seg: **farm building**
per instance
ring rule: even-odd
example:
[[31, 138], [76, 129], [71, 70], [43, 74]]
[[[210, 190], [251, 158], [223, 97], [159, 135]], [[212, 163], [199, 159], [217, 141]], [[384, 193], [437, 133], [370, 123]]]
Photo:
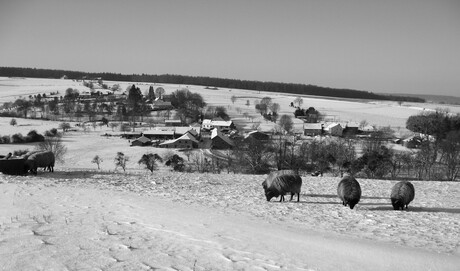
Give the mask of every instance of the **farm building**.
[[367, 125], [365, 126], [360, 130], [364, 133], [371, 133], [375, 131], [375, 128], [371, 125]]
[[342, 126], [338, 123], [331, 123], [325, 128], [325, 132], [333, 136], [342, 136], [343, 130]]
[[196, 138], [198, 139], [200, 138], [201, 130], [201, 129], [200, 125], [199, 127], [179, 126], [181, 127], [176, 127], [172, 128], [175, 132], [175, 138], [177, 138], [189, 132]]
[[216, 128], [220, 131], [225, 132], [227, 132], [233, 129], [236, 129], [236, 127], [232, 121], [230, 120], [231, 121], [216, 120], [204, 119], [202, 123], [202, 128], [210, 130]]
[[152, 141], [148, 138], [143, 135], [141, 137], [137, 138], [138, 139], [132, 141], [131, 146], [148, 146], [152, 144]]
[[234, 147], [234, 144], [232, 140], [228, 137], [222, 134], [219, 129], [215, 128], [214, 128], [211, 133], [211, 148], [214, 149], [230, 149]]
[[167, 101], [159, 100], [160, 99], [153, 101], [151, 105], [151, 110], [156, 111], [166, 110], [170, 110], [174, 108], [171, 103], [172, 102]]
[[321, 123], [305, 123], [304, 126], [304, 135], [311, 136], [322, 135], [323, 129], [323, 127]]
[[165, 121], [165, 126], [173, 127], [180, 126], [182, 125], [182, 121], [181, 120], [177, 120], [173, 119], [174, 120], [165, 120], [164, 123]]
[[168, 140], [173, 139], [175, 138], [175, 134], [174, 130], [148, 130], [150, 131], [146, 131], [142, 134], [146, 137], [152, 140]]
[[140, 132], [126, 132], [121, 135], [122, 138], [130, 139], [134, 139], [138, 138], [142, 136], [142, 133]]
[[192, 134], [187, 132], [187, 133], [178, 138], [171, 140], [169, 140], [159, 144], [159, 147], [168, 148], [169, 148], [190, 149], [199, 147], [198, 146], [198, 141]]
[[252, 131], [245, 135], [244, 140], [251, 138], [258, 140], [268, 140], [270, 139], [270, 135], [267, 134], [259, 131]]
[[351, 136], [355, 135], [359, 133], [359, 123], [351, 122], [348, 122], [343, 130], [343, 135], [347, 136]]
[[417, 135], [414, 135], [402, 140], [402, 145], [408, 148], [419, 148], [422, 143], [422, 139], [421, 137]]

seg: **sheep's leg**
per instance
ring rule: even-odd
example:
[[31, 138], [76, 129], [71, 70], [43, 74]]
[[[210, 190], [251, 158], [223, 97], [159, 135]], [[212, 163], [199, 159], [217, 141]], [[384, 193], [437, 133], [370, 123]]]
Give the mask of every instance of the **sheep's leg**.
[[293, 197], [295, 193], [291, 193], [290, 201], [292, 201]]
[[301, 201], [300, 200], [300, 193], [297, 193], [297, 202]]

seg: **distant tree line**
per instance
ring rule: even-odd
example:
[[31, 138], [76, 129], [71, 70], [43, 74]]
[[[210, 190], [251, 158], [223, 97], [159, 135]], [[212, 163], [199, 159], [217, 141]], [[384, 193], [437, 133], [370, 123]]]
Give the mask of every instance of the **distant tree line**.
[[91, 73], [76, 71], [10, 67], [0, 67], [0, 76], [13, 77], [57, 78], [61, 78], [65, 75], [70, 79], [99, 78], [106, 80], [138, 82], [149, 82], [164, 83], [185, 84], [210, 86], [224, 88], [234, 88], [260, 91], [289, 93], [303, 95], [311, 95], [332, 97], [351, 98], [365, 99], [386, 100], [418, 102], [425, 102], [425, 100], [417, 97], [399, 96], [385, 95], [377, 94], [367, 91], [347, 89], [330, 88], [313, 85], [273, 82], [216, 78], [212, 77], [174, 75], [170, 74], [157, 75], [141, 74], [100, 73]]

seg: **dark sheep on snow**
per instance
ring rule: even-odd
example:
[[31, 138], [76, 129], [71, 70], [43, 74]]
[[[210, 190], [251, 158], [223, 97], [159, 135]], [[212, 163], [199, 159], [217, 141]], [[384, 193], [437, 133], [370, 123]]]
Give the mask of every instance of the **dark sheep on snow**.
[[50, 151], [44, 151], [42, 152], [36, 152], [29, 156], [25, 162], [25, 164], [27, 168], [31, 172], [35, 174], [37, 174], [37, 168], [42, 167], [49, 170], [50, 172], [54, 172], [55, 158], [54, 153]]
[[414, 199], [415, 195], [415, 190], [413, 184], [407, 181], [403, 181], [396, 183], [393, 187], [391, 193], [391, 200], [394, 210], [403, 210], [405, 206], [406, 210], [407, 208], [409, 203]]
[[280, 196], [280, 202], [285, 200], [284, 197], [285, 194], [290, 192], [291, 196], [290, 200], [292, 201], [294, 194], [297, 194], [297, 200], [299, 203], [302, 183], [302, 179], [298, 174], [291, 170], [282, 170], [270, 173], [264, 182], [262, 183], [267, 201], [271, 201], [271, 198]]
[[355, 178], [348, 174], [346, 174], [339, 183], [337, 189], [338, 197], [342, 200], [342, 204], [345, 206], [349, 205], [350, 209], [353, 209], [356, 204], [360, 201], [361, 193], [361, 189], [359, 184], [356, 180]]

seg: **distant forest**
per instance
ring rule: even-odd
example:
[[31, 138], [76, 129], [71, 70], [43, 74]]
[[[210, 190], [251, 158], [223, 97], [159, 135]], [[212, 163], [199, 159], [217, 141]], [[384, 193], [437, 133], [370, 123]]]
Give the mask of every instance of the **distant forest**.
[[199, 85], [213, 87], [234, 89], [244, 89], [260, 91], [289, 93], [294, 94], [346, 98], [382, 100], [388, 100], [406, 102], [425, 102], [423, 98], [404, 96], [400, 96], [377, 94], [367, 91], [332, 88], [311, 85], [275, 82], [268, 82], [244, 80], [216, 78], [210, 77], [190, 76], [166, 74], [160, 75], [138, 74], [102, 73], [93, 73], [74, 71], [46, 69], [7, 67], [0, 67], [0, 76], [9, 77], [53, 78], [61, 78], [65, 75], [68, 79], [101, 78], [104, 80], [136, 82], [166, 83], [192, 85]]

